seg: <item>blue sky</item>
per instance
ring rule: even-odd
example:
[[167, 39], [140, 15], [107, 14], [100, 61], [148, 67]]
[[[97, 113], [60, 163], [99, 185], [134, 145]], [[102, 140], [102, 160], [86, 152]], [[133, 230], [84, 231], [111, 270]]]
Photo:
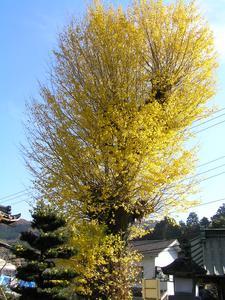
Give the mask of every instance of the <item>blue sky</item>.
[[[0, 56], [0, 138], [1, 142], [0, 153], [0, 204], [12, 204], [14, 214], [21, 211], [24, 218], [30, 218], [29, 207], [23, 200], [29, 200], [29, 195], [18, 194], [16, 198], [7, 201], [5, 197], [25, 189], [29, 184], [30, 175], [26, 169], [19, 149], [21, 143], [25, 143], [24, 131], [22, 123], [25, 118], [25, 102], [38, 95], [38, 80], [45, 81], [47, 71], [51, 56], [51, 50], [57, 45], [57, 34], [69, 21], [72, 14], [79, 19], [84, 12], [86, 5], [89, 1], [69, 0], [40, 0], [36, 1], [24, 0], [0, 0], [0, 35], [1, 39]], [[216, 46], [219, 53], [219, 59], [220, 67], [218, 71], [218, 92], [213, 102], [220, 108], [225, 108], [225, 46], [224, 42], [225, 30], [225, 0], [198, 0], [199, 6], [206, 16], [215, 34]], [[225, 155], [225, 123], [219, 125], [198, 134], [194, 142], [199, 146], [199, 164], [206, 162]], [[201, 182], [198, 197], [203, 203], [225, 197], [225, 174]], [[224, 201], [213, 204], [201, 206], [190, 210], [185, 214], [180, 215], [180, 218], [186, 218], [188, 212], [194, 210], [201, 216], [211, 216]], [[225, 158], [204, 167], [197, 169], [197, 173], [225, 164]], [[216, 175], [225, 170], [225, 166], [206, 174], [205, 177]], [[116, 0], [111, 2], [116, 5], [121, 4], [125, 6], [130, 2], [127, 0]], [[225, 120], [225, 116], [218, 119], [217, 122]], [[209, 127], [214, 122], [206, 124]], [[203, 129], [204, 125], [198, 129]]]

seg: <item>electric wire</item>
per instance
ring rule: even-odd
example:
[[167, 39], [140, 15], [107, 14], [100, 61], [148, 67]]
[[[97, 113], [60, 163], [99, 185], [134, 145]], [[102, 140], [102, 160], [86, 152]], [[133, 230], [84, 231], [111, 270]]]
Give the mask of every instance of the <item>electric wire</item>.
[[[208, 205], [213, 203], [222, 202], [220, 201], [225, 201], [225, 198], [221, 198], [219, 199], [218, 199], [210, 201], [203, 203], [197, 204], [193, 206], [189, 207], [192, 208]], [[189, 211], [189, 208], [188, 209]]]
[[[222, 108], [217, 110], [213, 112], [212, 111], [212, 115], [217, 114], [217, 113], [225, 110], [225, 108]], [[195, 123], [205, 118], [203, 117], [202, 117], [196, 120], [192, 122]]]
[[200, 179], [202, 180], [197, 181], [197, 184], [204, 181], [211, 179], [215, 177], [217, 177], [223, 174], [225, 174], [225, 171], [222, 172], [217, 174], [216, 174], [206, 178]]
[[17, 200], [17, 199], [25, 196], [29, 196], [30, 194], [30, 192], [25, 192], [27, 193], [19, 194], [18, 196], [14, 196], [14, 197], [3, 200], [4, 201], [0, 201], [0, 203], [1, 205], [1, 202], [4, 203], [5, 203], [9, 202], [13, 200]]
[[[191, 205], [188, 209], [200, 206], [208, 205], [209, 204], [214, 203], [225, 200], [225, 198], [221, 198], [221, 199], [214, 200], [204, 203], [199, 204], [192, 206]], [[203, 179], [199, 181], [198, 182], [198, 183], [204, 181], [208, 180], [215, 177], [219, 176], [225, 173], [225, 171], [220, 173], [219, 173], [209, 177]], [[29, 200], [30, 200], [28, 197], [27, 199], [23, 199], [17, 202], [13, 203], [13, 205], [19, 204], [20, 203], [25, 202], [29, 204]]]
[[225, 158], [225, 156], [221, 156], [217, 158], [212, 160], [205, 163], [203, 163], [197, 166], [197, 168], [199, 168], [212, 163], [214, 162], [222, 159]]
[[[0, 202], [0, 206], [1, 204], [10, 203], [14, 205], [14, 201], [13, 203], [12, 200], [16, 200], [19, 198], [15, 198], [13, 199], [8, 199]], [[20, 196], [21, 198], [23, 195], [23, 197], [28, 195], [29, 194], [25, 194]], [[24, 200], [20, 200], [21, 202]]]
[[[0, 198], [0, 204], [3, 203], [5, 203], [12, 200], [17, 199], [19, 197], [21, 197], [29, 194], [29, 192], [27, 191], [31, 190], [31, 188], [27, 188], [27, 189], [20, 191], [4, 197]], [[225, 156], [221, 156], [219, 157], [214, 159], [199, 165], [195, 168], [199, 168], [207, 165], [217, 161], [225, 158]], [[200, 173], [198, 173], [185, 179], [184, 180], [201, 175], [201, 174], [206, 173], [219, 168], [223, 166], [225, 166], [225, 164], [222, 164], [214, 168], [212, 168]], [[2, 201], [2, 200], [6, 200], [3, 202]], [[8, 198], [11, 197], [10, 199]]]
[[198, 131], [195, 131], [192, 133], [197, 134], [204, 131], [216, 126], [221, 124], [224, 123], [225, 123], [225, 120], [224, 120], [220, 122], [219, 122], [207, 127], [202, 129]]
[[179, 183], [184, 181], [187, 180], [192, 179], [190, 178], [198, 177], [199, 176], [215, 170], [225, 166], [225, 164], [222, 164], [218, 166], [207, 170], [196, 174], [192, 176], [186, 178], [180, 181], [179, 182]]
[[25, 192], [31, 189], [29, 188], [22, 190], [12, 194], [10, 194], [1, 198], [0, 197], [0, 201], [6, 199], [11, 198], [16, 196], [18, 197], [21, 197], [16, 195], [23, 194], [25, 194]]
[[201, 122], [201, 123], [191, 127], [192, 129], [195, 128], [196, 128], [203, 125], [208, 123], [219, 118], [223, 116], [225, 116], [225, 113], [221, 114], [221, 115], [211, 118], [210, 119], [203, 122]]
[[[197, 180], [197, 184], [201, 182], [206, 181], [213, 178], [217, 177], [223, 174], [225, 174], [225, 171], [218, 173], [208, 177], [202, 179], [198, 181]], [[197, 174], [195, 175], [192, 176], [194, 177], [198, 176], [200, 175], [211, 171], [219, 168], [223, 166], [225, 166], [225, 164], [218, 166], [214, 168], [208, 170]], [[16, 202], [13, 202], [10, 204], [14, 205], [18, 203], [27, 202], [28, 202], [29, 198], [25, 199], [23, 199]], [[0, 204], [9, 203], [10, 200], [4, 200], [6, 201], [1, 201]], [[193, 178], [191, 177], [188, 178], [183, 180], [186, 180], [190, 178]]]
[[29, 199], [23, 199], [14, 203], [13, 202], [13, 206], [14, 206], [20, 203], [25, 202], [28, 204], [29, 204], [29, 200], [31, 199], [27, 198]]
[[[0, 199], [0, 204], [2, 204], [21, 197], [29, 194], [29, 190], [31, 190], [31, 188], [27, 188], [27, 189], [22, 190], [15, 193], [10, 194], [1, 198]], [[225, 113], [218, 116], [214, 117], [207, 121], [202, 122], [200, 123], [191, 128], [193, 128], [197, 127], [212, 121], [220, 117], [225, 115]], [[225, 122], [225, 120], [222, 121], [214, 124], [212, 124], [212, 125], [195, 132], [194, 133], [196, 134], [203, 131], [207, 130], [213, 127]], [[197, 168], [204, 166], [219, 160], [225, 158], [225, 156], [222, 156], [215, 159], [197, 166]], [[204, 173], [206, 173], [219, 168], [223, 165], [216, 167], [201, 173], [199, 173], [181, 181], [184, 181], [190, 178], [195, 177]], [[217, 176], [218, 176], [225, 173], [223, 172], [213, 176], [209, 177], [200, 181], [204, 181]], [[215, 114], [225, 110], [225, 108], [222, 108], [212, 113]], [[193, 123], [198, 121], [202, 119], [200, 119], [193, 122]], [[6, 201], [1, 201], [4, 200]]]

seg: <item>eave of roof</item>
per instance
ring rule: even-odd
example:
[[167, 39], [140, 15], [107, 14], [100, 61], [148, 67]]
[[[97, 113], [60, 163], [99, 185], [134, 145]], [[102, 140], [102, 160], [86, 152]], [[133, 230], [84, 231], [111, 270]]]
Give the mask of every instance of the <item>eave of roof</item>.
[[178, 241], [174, 239], [175, 240], [144, 240], [132, 241], [130, 242], [131, 248], [143, 254], [148, 254], [155, 257], [156, 256], [161, 252], [165, 251], [169, 249], [180, 249], [179, 247], [179, 243]]
[[189, 258], [185, 257], [179, 257], [170, 264], [162, 268], [163, 273], [165, 274], [178, 276], [193, 277], [200, 275], [204, 275], [208, 272], [205, 269], [200, 266], [195, 262]]

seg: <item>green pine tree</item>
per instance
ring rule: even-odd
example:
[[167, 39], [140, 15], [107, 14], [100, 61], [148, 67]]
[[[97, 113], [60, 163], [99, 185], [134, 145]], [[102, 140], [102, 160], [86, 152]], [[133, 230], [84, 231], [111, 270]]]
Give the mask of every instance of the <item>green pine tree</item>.
[[57, 259], [68, 259], [74, 255], [76, 251], [72, 248], [66, 246], [69, 238], [69, 232], [65, 228], [66, 223], [65, 218], [49, 206], [39, 203], [32, 213], [33, 220], [32, 223], [32, 230], [24, 232], [21, 235], [20, 240], [26, 243], [16, 245], [13, 250], [16, 256], [25, 259], [25, 264], [17, 269], [17, 278], [26, 281], [31, 281], [35, 282], [36, 286], [35, 288], [17, 288], [16, 291], [21, 294], [20, 300], [29, 300], [33, 299], [38, 300], [49, 300], [56, 299], [65, 300], [69, 298], [63, 295], [63, 290], [68, 287], [71, 281], [76, 275], [74, 271], [62, 267], [56, 266]]
[[216, 214], [211, 217], [212, 223], [212, 228], [225, 228], [225, 203], [223, 203], [218, 209], [216, 213]]

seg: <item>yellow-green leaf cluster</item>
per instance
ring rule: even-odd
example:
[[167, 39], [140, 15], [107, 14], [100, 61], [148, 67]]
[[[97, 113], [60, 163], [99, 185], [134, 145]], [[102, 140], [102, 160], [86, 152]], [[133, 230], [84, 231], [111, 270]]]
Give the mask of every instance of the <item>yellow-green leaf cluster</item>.
[[135, 254], [130, 251], [125, 243], [132, 225], [150, 214], [160, 213], [188, 206], [186, 195], [193, 189], [193, 184], [184, 180], [191, 172], [194, 166], [194, 151], [186, 148], [185, 143], [191, 136], [190, 129], [193, 121], [207, 114], [206, 104], [215, 93], [215, 78], [214, 74], [216, 66], [212, 32], [198, 11], [194, 2], [187, 4], [183, 0], [179, 0], [174, 4], [164, 4], [162, 0], [140, 0], [133, 3], [127, 11], [104, 6], [100, 1], [95, 1], [81, 22], [72, 21], [59, 36], [58, 48], [54, 53], [55, 60], [49, 84], [41, 86], [42, 101], [32, 103], [29, 110], [30, 114], [28, 125], [28, 141], [30, 146], [26, 150], [27, 163], [35, 177], [34, 184], [41, 197], [63, 210], [72, 219], [77, 221], [73, 242], [80, 250], [72, 263], [80, 276], [76, 284], [76, 292], [89, 295], [94, 299], [101, 299], [102, 292], [109, 299], [129, 299], [129, 284], [135, 272]]
[[74, 227], [74, 234], [71, 243], [77, 247], [78, 247], [78, 253], [69, 263], [80, 276], [75, 279], [74, 290], [77, 294], [90, 296], [93, 299], [106, 299], [117, 300], [122, 299], [127, 300], [132, 299], [130, 289], [138, 272], [138, 263], [141, 257], [140, 255], [133, 250], [129, 249], [126, 244], [119, 235], [105, 235], [104, 228], [100, 226], [95, 222], [89, 223], [85, 222]]
[[109, 224], [109, 219], [115, 223], [119, 210], [123, 210], [123, 214], [131, 214], [132, 220], [169, 207], [178, 207], [185, 192], [185, 185], [179, 182], [192, 171], [192, 152], [184, 149], [184, 143], [187, 139], [192, 122], [206, 112], [205, 104], [214, 95], [215, 85], [214, 72], [216, 65], [212, 34], [204, 20], [200, 15], [194, 3], [187, 4], [179, 0], [175, 4], [165, 5], [161, 0], [135, 1], [127, 12], [111, 7], [106, 9], [99, 1], [90, 7], [86, 16], [81, 23], [73, 21], [59, 37], [59, 46], [55, 54], [56, 60], [51, 79], [52, 89], [44, 85], [41, 89], [43, 103], [33, 104], [30, 109], [32, 124], [30, 131], [30, 142], [31, 148], [27, 150], [28, 163], [36, 177], [35, 183], [41, 194], [77, 216], [81, 213], [92, 218], [104, 215], [103, 221]]

